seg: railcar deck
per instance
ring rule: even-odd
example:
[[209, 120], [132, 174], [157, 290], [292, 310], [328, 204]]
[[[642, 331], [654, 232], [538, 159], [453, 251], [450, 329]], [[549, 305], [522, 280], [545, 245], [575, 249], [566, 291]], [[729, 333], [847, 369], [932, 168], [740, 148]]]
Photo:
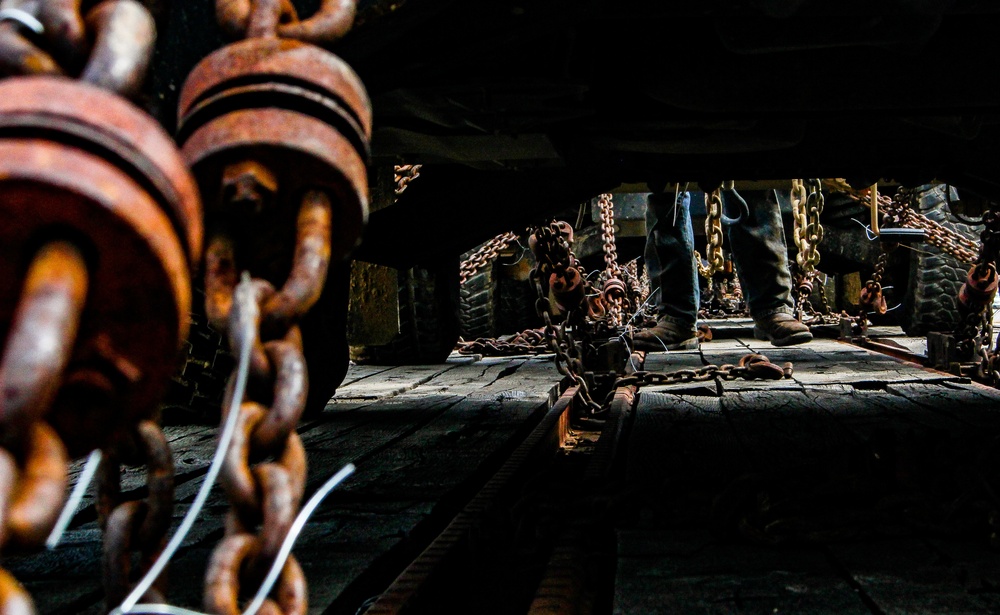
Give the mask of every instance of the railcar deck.
[[[309, 456], [308, 494], [348, 461], [359, 470], [322, 504], [299, 539], [294, 552], [310, 581], [310, 613], [465, 612], [504, 613], [979, 613], [1000, 612], [1000, 557], [994, 524], [1000, 525], [1000, 391], [832, 339], [781, 350], [753, 340], [747, 322], [735, 321], [717, 327], [718, 338], [696, 351], [632, 355], [648, 371], [735, 362], [747, 352], [764, 352], [774, 363], [794, 362], [794, 377], [777, 382], [711, 380], [619, 391], [606, 418], [569, 422], [572, 400], [549, 357], [454, 357], [445, 365], [395, 367], [355, 366], [323, 415], [303, 422], [299, 430]], [[4, 561], [30, 590], [41, 613], [99, 613], [105, 608], [100, 580], [100, 535], [92, 495], [85, 500], [58, 549]], [[220, 538], [227, 502], [217, 489], [170, 567], [171, 603], [198, 609], [206, 558]], [[167, 426], [177, 468], [176, 523], [183, 516], [208, 468], [218, 430], [211, 426]], [[143, 474], [125, 473], [126, 487], [139, 488]], [[919, 352], [918, 342], [895, 335], [895, 342]]]

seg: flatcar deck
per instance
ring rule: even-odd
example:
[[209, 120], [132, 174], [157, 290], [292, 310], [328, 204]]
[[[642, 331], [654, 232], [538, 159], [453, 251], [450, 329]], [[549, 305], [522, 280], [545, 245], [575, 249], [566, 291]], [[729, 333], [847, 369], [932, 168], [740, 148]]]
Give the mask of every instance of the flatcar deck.
[[[746, 323], [735, 323], [699, 351], [632, 355], [650, 371], [735, 362], [748, 352], [761, 351], [775, 363], [794, 362], [793, 378], [775, 382], [714, 380], [643, 388], [620, 395], [607, 418], [570, 425], [562, 410], [570, 405], [550, 357], [454, 357], [445, 365], [397, 367], [355, 366], [325, 412], [299, 426], [310, 461], [307, 494], [348, 461], [359, 471], [327, 499], [307, 525], [294, 551], [310, 582], [310, 613], [462, 612], [767, 613], [983, 613], [1000, 611], [1000, 557], [992, 523], [1000, 524], [1000, 450], [1000, 392], [848, 344], [820, 339], [806, 346], [778, 349], [751, 339]], [[100, 613], [104, 607], [100, 578], [100, 538], [92, 498], [87, 499], [55, 551], [6, 559], [6, 565], [32, 592], [41, 613]], [[170, 567], [171, 603], [198, 609], [207, 555], [221, 536], [226, 500], [216, 491]], [[177, 465], [176, 522], [188, 509], [213, 453], [217, 429], [209, 426], [166, 427]], [[138, 488], [144, 476], [126, 472], [127, 487]]]

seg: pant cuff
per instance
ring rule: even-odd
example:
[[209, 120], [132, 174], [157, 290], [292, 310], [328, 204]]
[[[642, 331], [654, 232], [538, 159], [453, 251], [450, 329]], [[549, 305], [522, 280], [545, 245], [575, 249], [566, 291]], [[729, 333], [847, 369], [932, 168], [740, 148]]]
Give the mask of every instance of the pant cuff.
[[782, 314], [795, 315], [792, 306], [782, 305], [776, 307], [758, 311], [751, 311], [751, 317], [756, 321], [778, 314]]
[[693, 320], [662, 314], [657, 316], [657, 322], [667, 322], [677, 326], [686, 330], [696, 330], [696, 320]]

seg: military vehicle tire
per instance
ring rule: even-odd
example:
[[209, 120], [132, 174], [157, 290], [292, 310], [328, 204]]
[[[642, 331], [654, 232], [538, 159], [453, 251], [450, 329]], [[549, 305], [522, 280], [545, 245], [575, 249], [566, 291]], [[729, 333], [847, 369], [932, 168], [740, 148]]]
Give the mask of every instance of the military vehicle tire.
[[459, 303], [458, 260], [456, 258], [431, 266], [416, 266], [409, 270], [400, 270], [398, 276], [398, 291], [400, 331], [388, 345], [366, 347], [361, 360], [370, 363], [387, 365], [430, 364], [444, 362], [454, 348], [459, 336]]
[[530, 329], [541, 327], [543, 323], [535, 308], [537, 298], [537, 293], [531, 282], [514, 278], [500, 277], [497, 281], [496, 322], [496, 331], [500, 334], [510, 334], [517, 333]]
[[460, 322], [460, 333], [462, 338], [467, 341], [483, 338], [489, 338], [497, 336], [497, 313], [498, 287], [492, 262], [460, 285], [459, 292]]
[[[967, 275], [968, 266], [954, 257], [927, 243], [918, 245], [919, 251], [911, 251], [908, 282], [900, 310], [899, 321], [906, 334], [916, 336], [924, 335], [929, 331], [944, 331], [954, 329], [958, 322], [957, 294]], [[920, 187], [919, 212], [931, 219], [974, 240], [978, 240], [978, 230], [973, 226], [959, 223], [951, 216], [945, 191], [950, 188], [943, 186]]]
[[300, 324], [303, 340], [303, 351], [308, 371], [309, 384], [307, 400], [303, 416], [313, 416], [322, 411], [346, 376], [350, 360], [346, 330], [350, 276], [350, 263], [331, 266], [323, 292], [317, 302], [303, 318]]

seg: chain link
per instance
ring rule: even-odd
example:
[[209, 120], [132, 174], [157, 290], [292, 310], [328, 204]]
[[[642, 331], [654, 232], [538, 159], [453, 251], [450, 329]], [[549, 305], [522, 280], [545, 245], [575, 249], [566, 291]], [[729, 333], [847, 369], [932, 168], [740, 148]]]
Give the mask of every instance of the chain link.
[[420, 176], [420, 171], [423, 165], [419, 164], [413, 165], [395, 165], [394, 170], [394, 178], [396, 183], [395, 194], [397, 198], [406, 190], [409, 184]]
[[262, 37], [277, 37], [296, 40], [321, 46], [332, 44], [344, 36], [353, 26], [356, 13], [356, 0], [322, 0], [319, 9], [309, 18], [300, 20], [293, 4], [287, 0], [216, 0], [216, 17], [219, 24], [229, 37], [236, 39]]
[[790, 362], [780, 366], [770, 362], [765, 355], [755, 353], [746, 355], [736, 364], [708, 365], [698, 368], [691, 368], [665, 372], [638, 371], [618, 379], [615, 384], [615, 388], [622, 386], [634, 386], [638, 387], [686, 383], [712, 380], [718, 378], [725, 380], [745, 379], [779, 380], [783, 378], [791, 378], [793, 374], [793, 366]]
[[[711, 281], [713, 275], [724, 270], [725, 262], [723, 251], [723, 239], [722, 222], [723, 204], [721, 196], [721, 188], [705, 194], [706, 210], [705, 230], [706, 240], [706, 255], [707, 267], [702, 261], [700, 254], [695, 249], [694, 258], [700, 275], [707, 280]], [[675, 207], [680, 205], [675, 202]]]
[[152, 57], [156, 35], [155, 23], [148, 10], [136, 0], [115, 0], [97, 3], [84, 15], [79, 0], [48, 0], [41, 2], [27, 2], [23, 0], [4, 0], [0, 5], [0, 12], [8, 17], [0, 23], [0, 71], [9, 75], [69, 75], [127, 97], [132, 97], [139, 93]]
[[488, 266], [492, 264], [502, 251], [519, 238], [515, 232], [505, 232], [493, 238], [481, 246], [471, 255], [461, 263], [459, 271], [459, 285], [465, 284], [470, 279]]
[[[206, 604], [214, 614], [235, 615], [241, 588], [258, 581], [273, 561], [298, 509], [305, 486], [306, 464], [304, 449], [295, 428], [305, 407], [308, 385], [301, 333], [297, 322], [319, 298], [325, 281], [330, 252], [332, 207], [328, 194], [314, 190], [304, 196], [298, 217], [298, 232], [292, 270], [280, 291], [260, 277], [251, 281], [259, 315], [246, 315], [233, 308], [236, 276], [235, 247], [230, 239], [218, 234], [210, 240], [206, 257], [206, 310], [213, 325], [230, 336], [232, 347], [241, 347], [241, 328], [232, 324], [249, 317], [255, 321], [250, 376], [254, 384], [240, 401], [237, 431], [228, 449], [220, 480], [232, 506], [227, 516], [225, 540], [216, 548], [206, 574]], [[290, 556], [275, 595], [305, 593], [305, 581], [294, 558]], [[300, 613], [298, 599], [286, 604], [283, 598], [268, 604], [284, 613]], [[233, 389], [230, 383], [224, 407], [229, 407]]]
[[601, 223], [602, 250], [604, 254], [605, 268], [602, 287], [602, 296], [607, 312], [607, 321], [610, 326], [616, 328], [621, 326], [624, 306], [627, 293], [627, 286], [622, 277], [618, 259], [615, 236], [614, 207], [611, 194], [601, 194], [598, 199]]
[[542, 354], [550, 352], [550, 348], [546, 340], [545, 328], [529, 329], [513, 335], [502, 336], [498, 338], [482, 338], [465, 342], [459, 342], [458, 351], [462, 354], [478, 354], [490, 356], [509, 356], [531, 354]]
[[[122, 603], [131, 590], [136, 578], [145, 575], [164, 547], [173, 512], [174, 482], [174, 468], [171, 450], [159, 425], [155, 421], [147, 420], [138, 424], [133, 437], [139, 462], [147, 466], [146, 497], [141, 500], [121, 501], [120, 469], [121, 459], [115, 451], [105, 451], [99, 471], [98, 510], [100, 524], [104, 534], [104, 574], [107, 606], [110, 610]], [[145, 594], [142, 600], [157, 603], [164, 602], [165, 577], [161, 576]], [[133, 569], [133, 554], [138, 554], [139, 567]]]
[[[976, 262], [980, 248], [977, 243], [918, 212], [914, 206], [920, 198], [916, 190], [900, 187], [893, 198], [879, 198], [879, 207], [886, 212], [887, 220], [894, 226], [898, 227], [924, 230], [927, 242], [964, 263], [971, 264]], [[870, 194], [865, 199], [870, 205]]]
[[818, 179], [810, 179], [804, 180], [796, 179], [792, 181], [791, 197], [793, 220], [793, 239], [797, 249], [796, 262], [798, 271], [796, 297], [796, 315], [802, 321], [807, 312], [815, 314], [815, 310], [809, 301], [816, 275], [816, 267], [820, 261], [819, 245], [824, 237], [824, 230], [820, 220], [825, 201], [822, 191], [822, 182]]
[[[534, 229], [529, 240], [529, 244], [535, 256], [535, 267], [531, 270], [530, 279], [535, 286], [537, 295], [536, 310], [544, 323], [545, 342], [551, 352], [555, 353], [555, 363], [559, 373], [570, 378], [578, 388], [576, 397], [593, 415], [603, 410], [602, 406], [594, 400], [584, 375], [584, 367], [582, 346], [574, 337], [575, 328], [583, 325], [582, 308], [586, 291], [584, 277], [580, 275], [579, 264], [571, 251], [572, 229], [567, 223], [554, 222], [546, 226]], [[564, 301], [569, 297], [580, 297], [575, 304], [561, 306], [571, 308], [565, 312], [561, 326], [554, 323], [549, 291], [555, 293], [560, 290]], [[571, 287], [576, 283], [578, 290]]]

